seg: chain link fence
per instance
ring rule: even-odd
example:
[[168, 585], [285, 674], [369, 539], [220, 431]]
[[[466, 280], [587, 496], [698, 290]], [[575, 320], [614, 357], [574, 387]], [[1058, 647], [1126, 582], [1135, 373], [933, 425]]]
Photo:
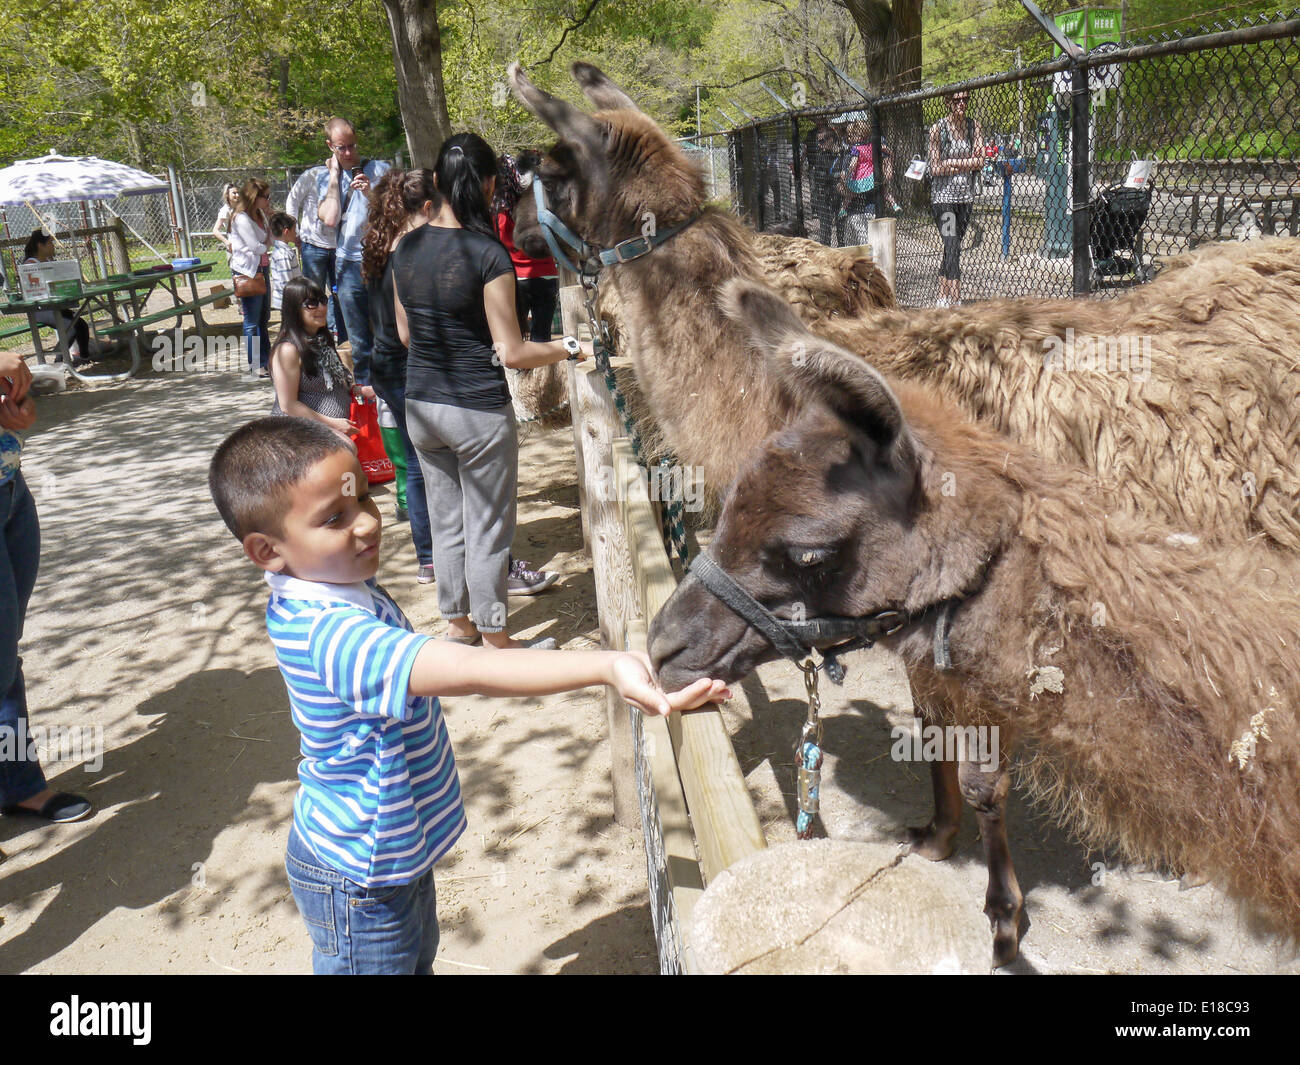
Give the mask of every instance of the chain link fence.
[[271, 186], [270, 198], [274, 211], [284, 211], [290, 190], [301, 175], [312, 167], [266, 166], [188, 170], [179, 175], [183, 224], [192, 254], [215, 263], [211, 278], [230, 278], [230, 272], [225, 250], [212, 232], [224, 201], [225, 188], [231, 184], [241, 186], [249, 178], [260, 178]]
[[692, 138], [682, 138], [677, 141], [689, 158], [700, 166], [706, 182], [708, 200], [730, 200], [732, 195], [731, 156], [727, 133], [720, 132]]
[[[183, 240], [175, 205], [174, 189], [162, 192], [102, 201], [7, 206], [0, 209], [0, 257], [7, 294], [17, 298], [17, 267], [24, 257], [24, 245], [37, 228], [56, 237], [56, 259], [77, 260], [84, 280], [96, 281], [167, 261], [183, 253]], [[32, 343], [26, 315], [0, 316], [0, 347], [31, 350]]]
[[910, 305], [1004, 297], [1103, 294], [1150, 280], [1167, 259], [1209, 241], [1300, 234], [1300, 14], [1255, 16], [1192, 35], [1171, 35], [1102, 47], [1076, 61], [1066, 57], [955, 85], [837, 107], [793, 112], [730, 131], [732, 188], [734, 204], [759, 230], [805, 236], [836, 246], [865, 244], [867, 219], [889, 213], [897, 218], [897, 285], [900, 302]]
[[[57, 258], [78, 260], [84, 280], [92, 281], [185, 256], [196, 256], [214, 267], [202, 276], [205, 281], [228, 280], [231, 275], [226, 251], [212, 232], [228, 184], [242, 185], [249, 177], [258, 177], [270, 183], [273, 208], [283, 210], [293, 184], [309, 167], [260, 166], [195, 170], [166, 174], [170, 188], [166, 192], [99, 201], [0, 208], [0, 257], [7, 290], [16, 288], [16, 270], [27, 238], [38, 228], [57, 237]], [[0, 316], [0, 347], [31, 350], [26, 316]]]

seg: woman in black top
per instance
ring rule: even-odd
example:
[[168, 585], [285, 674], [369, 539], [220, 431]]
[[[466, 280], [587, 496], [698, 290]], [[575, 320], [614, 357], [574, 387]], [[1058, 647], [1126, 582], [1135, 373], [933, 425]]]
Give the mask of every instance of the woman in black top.
[[517, 441], [514, 413], [503, 367], [524, 369], [561, 361], [569, 354], [563, 342], [533, 342], [522, 339], [515, 310], [515, 278], [508, 252], [496, 237], [490, 211], [496, 180], [496, 153], [476, 134], [464, 133], [449, 138], [442, 146], [435, 169], [435, 185], [440, 195], [428, 224], [409, 231], [392, 253], [398, 335], [407, 344], [406, 421], [424, 475], [428, 497], [439, 605], [452, 639], [472, 644], [481, 637], [496, 648], [519, 645], [506, 634], [508, 565], [516, 521]]
[[408, 232], [426, 224], [437, 194], [431, 169], [404, 170], [394, 169], [388, 170], [370, 192], [369, 222], [363, 240], [362, 277], [366, 284], [373, 343], [370, 371], [373, 388], [393, 413], [406, 453], [406, 493], [411, 535], [417, 558], [417, 581], [425, 585], [434, 579], [433, 554], [426, 490], [419, 461], [409, 435], [405, 412], [408, 351], [397, 332], [393, 278], [392, 252]]

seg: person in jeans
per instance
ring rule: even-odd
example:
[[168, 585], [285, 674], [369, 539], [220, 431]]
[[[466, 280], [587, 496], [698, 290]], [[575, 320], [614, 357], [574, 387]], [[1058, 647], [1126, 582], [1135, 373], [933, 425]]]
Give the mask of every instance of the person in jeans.
[[366, 287], [361, 275], [362, 237], [368, 218], [370, 188], [389, 168], [389, 164], [378, 160], [361, 160], [355, 132], [349, 121], [335, 117], [326, 126], [331, 155], [325, 171], [318, 180], [318, 217], [325, 227], [334, 227], [337, 233], [335, 256], [338, 302], [351, 344], [353, 369], [357, 383], [369, 384], [372, 340]]
[[6, 817], [29, 817], [59, 823], [82, 820], [92, 814], [92, 805], [81, 796], [51, 790], [32, 750], [22, 659], [17, 655], [26, 613], [37, 575], [40, 547], [39, 520], [34, 500], [20, 469], [23, 434], [36, 422], [35, 404], [28, 392], [32, 376], [20, 354], [0, 351], [0, 534], [0, 680], [0, 812]]
[[319, 217], [318, 185], [326, 168], [322, 163], [303, 172], [291, 188], [286, 203], [285, 212], [296, 220], [300, 243], [303, 274], [309, 277], [324, 289], [329, 300], [328, 311], [328, 324], [337, 346], [347, 340], [346, 327], [337, 306], [335, 266], [336, 230], [323, 225]]
[[243, 332], [250, 373], [257, 372], [260, 377], [268, 377], [269, 341], [269, 328], [271, 305], [269, 270], [270, 254], [273, 243], [269, 218], [270, 213], [269, 184], [251, 177], [244, 183], [230, 220], [231, 274], [249, 278], [262, 277], [265, 289], [261, 295], [241, 297], [240, 304], [243, 317]]
[[943, 255], [939, 273], [939, 307], [960, 305], [961, 244], [970, 220], [977, 176], [985, 163], [982, 134], [978, 123], [967, 116], [968, 91], [960, 90], [947, 98], [949, 114], [932, 127], [929, 140], [929, 172], [931, 176], [932, 213], [943, 243]]
[[407, 171], [392, 169], [381, 178], [372, 191], [369, 226], [363, 239], [362, 275], [366, 282], [372, 329], [371, 384], [387, 406], [395, 422], [403, 455], [388, 455], [396, 467], [399, 457], [404, 457], [406, 472], [406, 496], [411, 536], [417, 559], [417, 583], [428, 584], [434, 579], [433, 550], [426, 492], [420, 463], [409, 435], [406, 414], [406, 387], [408, 352], [397, 333], [393, 276], [392, 252], [408, 231], [427, 223], [431, 204], [438, 198], [431, 170], [418, 169]]
[[664, 715], [730, 696], [723, 682], [702, 678], [678, 692], [662, 692], [645, 654], [607, 651], [504, 651], [456, 646], [416, 632], [396, 602], [377, 583], [383, 523], [356, 454], [319, 423], [293, 418], [266, 418], [244, 425], [221, 444], [209, 467], [209, 486], [218, 511], [249, 560], [263, 570], [270, 592], [265, 614], [267, 629], [286, 688], [292, 722], [301, 734], [301, 757], [285, 862], [289, 886], [311, 940], [315, 974], [431, 974], [439, 940], [433, 868], [468, 827], [459, 777], [440, 698], [468, 694], [524, 698], [606, 684], [645, 713]]
[[511, 543], [515, 534], [518, 451], [515, 417], [503, 367], [523, 369], [561, 361], [568, 356], [590, 355], [591, 347], [570, 338], [551, 343], [524, 342], [517, 323], [514, 270], [508, 253], [496, 236], [490, 211], [496, 180], [496, 154], [480, 136], [463, 132], [444, 141], [435, 169], [435, 185], [440, 195], [429, 222], [410, 231], [392, 253], [398, 334], [409, 348], [406, 395], [408, 428], [427, 484], [439, 607], [449, 626], [448, 638], [470, 644], [481, 638], [494, 647], [518, 646], [505, 632]]

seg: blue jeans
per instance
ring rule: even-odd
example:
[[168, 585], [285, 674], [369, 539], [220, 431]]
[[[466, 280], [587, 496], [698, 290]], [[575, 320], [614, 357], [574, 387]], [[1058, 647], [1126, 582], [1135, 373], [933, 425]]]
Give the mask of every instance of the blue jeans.
[[302, 264], [304, 275], [319, 285], [326, 293], [328, 310], [328, 326], [341, 343], [348, 339], [347, 331], [338, 311], [337, 295], [335, 291], [336, 280], [335, 269], [335, 250], [322, 248], [304, 241], [301, 248]]
[[[17, 472], [9, 481], [0, 486], [0, 530], [3, 534], [3, 546], [0, 550], [0, 693], [0, 732], [27, 735], [27, 711], [22, 663], [17, 653], [28, 603], [36, 580], [40, 546], [39, 522], [34, 500], [21, 473]], [[44, 790], [47, 783], [38, 761], [26, 759], [27, 743], [13, 743], [14, 760], [0, 759], [0, 805], [16, 804]]]
[[355, 379], [358, 384], [370, 384], [370, 359], [373, 343], [369, 315], [368, 293], [360, 273], [361, 263], [338, 259], [336, 264], [338, 300], [351, 345]]
[[367, 889], [323, 865], [294, 826], [290, 832], [285, 863], [291, 890], [313, 942], [313, 970], [316, 975], [430, 975], [439, 940], [432, 868], [412, 883]]
[[406, 422], [405, 376], [391, 378], [372, 368], [372, 384], [376, 392], [392, 412], [405, 447], [406, 467], [407, 503], [412, 541], [419, 566], [432, 565], [433, 559], [430, 521], [423, 477], [417, 454], [411, 442]]
[[267, 281], [267, 292], [260, 296], [240, 298], [240, 303], [243, 319], [243, 333], [245, 344], [245, 354], [249, 361], [250, 372], [268, 367], [270, 346], [269, 327], [271, 306], [269, 268], [263, 268], [259, 272]]

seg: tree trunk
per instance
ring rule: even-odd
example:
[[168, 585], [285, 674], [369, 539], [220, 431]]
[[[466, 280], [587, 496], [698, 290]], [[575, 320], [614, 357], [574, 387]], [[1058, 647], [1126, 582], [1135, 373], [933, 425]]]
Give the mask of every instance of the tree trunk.
[[864, 42], [869, 91], [880, 95], [919, 89], [921, 85], [922, 42], [920, 37], [922, 26], [922, 0], [893, 0], [892, 6], [885, 0], [842, 0], [854, 21]]
[[441, 67], [441, 42], [436, 0], [383, 0], [391, 31], [400, 103], [412, 167], [433, 167], [442, 142], [451, 132]]

